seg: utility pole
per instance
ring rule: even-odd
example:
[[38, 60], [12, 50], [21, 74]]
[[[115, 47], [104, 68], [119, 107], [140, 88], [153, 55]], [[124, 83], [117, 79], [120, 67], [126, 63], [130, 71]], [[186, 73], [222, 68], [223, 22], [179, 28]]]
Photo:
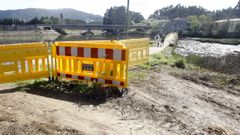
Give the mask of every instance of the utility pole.
[[128, 30], [129, 16], [129, 0], [127, 0], [127, 11], [126, 24], [126, 37], [128, 37]]

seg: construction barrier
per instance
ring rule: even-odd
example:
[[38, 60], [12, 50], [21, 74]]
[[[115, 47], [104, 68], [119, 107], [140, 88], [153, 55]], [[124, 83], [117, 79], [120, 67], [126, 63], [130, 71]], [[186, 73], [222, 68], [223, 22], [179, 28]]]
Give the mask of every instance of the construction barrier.
[[44, 78], [49, 77], [53, 78], [56, 77], [72, 79], [89, 81], [116, 86], [124, 88], [128, 87], [128, 65], [132, 66], [148, 62], [149, 54], [149, 40], [145, 38], [143, 39], [134, 39], [115, 41], [82, 41], [56, 42], [52, 44], [51, 48], [52, 49], [48, 48], [48, 44], [42, 43], [15, 44], [9, 45], [0, 45], [0, 83], [14, 82], [19, 81], [27, 80]]
[[1, 45], [0, 48], [0, 83], [4, 83], [20, 81], [34, 79], [49, 77], [49, 69], [48, 48], [47, 44], [41, 43], [29, 43], [27, 44], [21, 44]]
[[141, 39], [134, 39], [120, 40], [120, 42], [126, 45], [129, 50], [129, 66], [133, 66], [141, 64], [146, 63], [149, 61], [149, 39], [147, 38], [143, 38]]
[[65, 78], [81, 80], [96, 82], [104, 84], [112, 85], [125, 88], [128, 86], [128, 51], [127, 47], [123, 44], [119, 42], [115, 41], [81, 41], [79, 42], [55, 42], [52, 49], [53, 55], [54, 60], [53, 61], [54, 68], [53, 74], [61, 78]]

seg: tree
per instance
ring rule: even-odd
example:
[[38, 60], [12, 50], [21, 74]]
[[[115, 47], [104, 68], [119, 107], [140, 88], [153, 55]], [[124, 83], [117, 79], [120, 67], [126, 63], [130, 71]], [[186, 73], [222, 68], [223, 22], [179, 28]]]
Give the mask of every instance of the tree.
[[28, 22], [26, 23], [29, 24], [41, 24], [41, 20], [40, 20], [36, 17], [32, 19]]
[[195, 16], [195, 15], [197, 16], [206, 14], [208, 11], [205, 9], [201, 7], [193, 6], [186, 7], [182, 6], [179, 4], [174, 7], [173, 5], [171, 5], [169, 6], [155, 11], [154, 14], [150, 15], [150, 17], [149, 18], [161, 20], [162, 19], [170, 19], [181, 18], [185, 18], [189, 16]]
[[205, 15], [200, 15], [202, 16], [191, 16], [187, 17], [188, 22], [188, 26], [187, 35], [190, 36], [208, 36], [212, 35], [212, 26], [214, 22], [211, 18]]
[[6, 18], [1, 20], [0, 19], [0, 24], [3, 25], [19, 25], [24, 24], [24, 21], [19, 19]]
[[[187, 29], [187, 20], [182, 18], [179, 18], [169, 21], [164, 22], [162, 25], [161, 24], [157, 30], [159, 32], [155, 33], [159, 35], [162, 37], [163, 37], [168, 34], [172, 32], [177, 32], [181, 37], [184, 34]], [[153, 33], [150, 35], [154, 34], [154, 30]]]
[[144, 20], [144, 17], [140, 14], [142, 13], [131, 11], [130, 10], [130, 14], [131, 20], [135, 23], [139, 23]]
[[235, 13], [235, 9], [234, 9], [230, 7], [230, 8], [227, 9], [217, 10], [214, 14], [213, 18], [216, 20], [228, 19], [232, 18], [236, 18], [237, 16]]
[[86, 22], [82, 20], [78, 20], [70, 19], [66, 19], [65, 22], [67, 24], [78, 24], [79, 25], [86, 24]]
[[111, 25], [115, 24], [113, 25], [125, 25], [126, 23], [126, 8], [123, 6], [119, 7], [111, 7], [109, 10], [108, 8], [105, 14], [104, 13], [103, 24]]
[[58, 17], [51, 16], [50, 19], [52, 22], [52, 24], [56, 25], [59, 24], [60, 20]]
[[234, 14], [238, 16], [236, 17], [240, 17], [240, 0], [239, 1], [236, 7], [234, 9], [236, 10], [234, 12], [236, 13]]
[[239, 1], [237, 5], [236, 5], [235, 9], [240, 9], [240, 0]]
[[[127, 14], [126, 9], [127, 11], [126, 7], [122, 6], [118, 7], [111, 7], [109, 10], [108, 8], [105, 14], [104, 13], [103, 24], [110, 25], [125, 25], [127, 20]], [[130, 19], [128, 23], [130, 23], [132, 21], [135, 23], [140, 23], [143, 19], [144, 21], [144, 17], [141, 14], [141, 13], [136, 12], [132, 11], [129, 12], [130, 15]]]

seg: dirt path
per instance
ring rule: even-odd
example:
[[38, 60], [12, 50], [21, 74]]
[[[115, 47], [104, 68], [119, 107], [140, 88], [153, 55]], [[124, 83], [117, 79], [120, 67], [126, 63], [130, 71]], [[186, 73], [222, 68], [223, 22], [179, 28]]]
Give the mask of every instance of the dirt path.
[[149, 54], [151, 54], [149, 55], [158, 53], [163, 50], [161, 49], [163, 48], [157, 47], [150, 47], [149, 50]]
[[81, 103], [70, 102], [66, 100], [61, 100], [44, 96], [35, 95], [14, 90], [12, 85], [0, 85], [0, 134], [77, 134], [97, 134], [101, 135], [110, 134], [127, 134], [131, 135], [160, 134], [168, 135], [181, 134], [198, 134], [196, 135], [209, 134], [223, 135], [225, 134], [240, 135], [240, 94], [229, 93], [223, 90], [214, 89], [199, 85], [188, 81], [182, 80], [176, 78], [158, 71], [149, 71], [147, 79], [136, 79], [131, 82], [129, 92], [124, 95], [123, 98], [113, 99], [99, 105], [95, 106], [88, 103]]

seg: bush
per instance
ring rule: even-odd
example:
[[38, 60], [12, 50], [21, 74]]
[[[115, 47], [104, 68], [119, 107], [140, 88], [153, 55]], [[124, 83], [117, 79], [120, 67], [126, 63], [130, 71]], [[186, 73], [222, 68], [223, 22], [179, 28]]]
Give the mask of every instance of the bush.
[[195, 64], [193, 65], [201, 66], [203, 63], [203, 58], [199, 56], [194, 55], [190, 55], [186, 57], [185, 56], [187, 63]]
[[186, 65], [186, 61], [183, 59], [178, 59], [174, 62], [174, 66], [176, 66], [178, 68], [185, 69]]
[[66, 35], [68, 34], [64, 31], [66, 30], [60, 29], [55, 29], [55, 31], [62, 35]]

